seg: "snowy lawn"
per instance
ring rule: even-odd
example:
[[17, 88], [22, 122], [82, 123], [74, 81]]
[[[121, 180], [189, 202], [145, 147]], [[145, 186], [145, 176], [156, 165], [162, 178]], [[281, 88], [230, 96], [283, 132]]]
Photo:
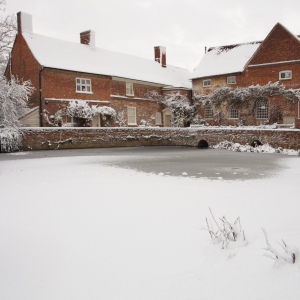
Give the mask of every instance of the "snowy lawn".
[[[264, 257], [266, 244], [261, 226], [267, 230], [271, 244], [283, 252], [277, 242], [283, 240], [300, 248], [300, 206], [299, 195], [300, 157], [290, 157], [283, 160], [286, 169], [274, 178], [256, 180], [232, 181], [201, 179], [197, 178], [160, 176], [111, 167], [103, 165], [110, 157], [65, 157], [60, 158], [22, 159], [0, 162], [0, 300], [64, 300], [68, 299], [139, 300], [227, 299], [236, 300], [259, 300], [300, 299], [300, 264], [274, 264], [274, 260]], [[221, 217], [225, 214], [228, 220], [233, 221], [239, 216], [248, 244], [229, 244], [228, 249], [222, 250], [220, 245], [213, 244], [207, 231], [201, 229], [206, 227], [205, 217], [210, 217], [208, 206], [212, 209], [215, 217]]]

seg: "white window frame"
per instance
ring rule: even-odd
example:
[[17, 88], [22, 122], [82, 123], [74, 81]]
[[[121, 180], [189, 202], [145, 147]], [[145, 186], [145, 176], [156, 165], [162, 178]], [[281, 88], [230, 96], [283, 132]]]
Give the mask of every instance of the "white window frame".
[[161, 112], [156, 112], [155, 119], [156, 125], [162, 125], [162, 116]]
[[[269, 104], [267, 100], [258, 100], [256, 106], [256, 118], [259, 119], [268, 119], [268, 104]], [[265, 105], [260, 105], [263, 104]]]
[[239, 117], [239, 113], [238, 109], [235, 105], [231, 105], [229, 108], [229, 113], [228, 111], [229, 119], [238, 119]]
[[136, 120], [136, 107], [132, 107], [128, 106], [127, 109], [127, 115], [128, 125], [137, 125]]
[[211, 79], [207, 79], [203, 80], [203, 87], [207, 87], [211, 86]]
[[68, 116], [67, 114], [66, 119], [66, 123], [69, 124], [77, 124], [78, 120], [78, 118], [76, 117]]
[[292, 71], [290, 70], [283, 70], [285, 71], [280, 71], [279, 74], [279, 80], [288, 80], [292, 79]]
[[76, 93], [79, 93], [92, 94], [92, 88], [91, 79], [89, 78], [77, 78], [75, 79], [76, 85]]
[[206, 103], [204, 106], [204, 119], [213, 119], [213, 112], [212, 105], [210, 103]]
[[227, 78], [227, 84], [236, 84], [236, 76], [230, 76], [228, 77]]
[[300, 100], [298, 100], [298, 119], [300, 119]]
[[126, 83], [126, 96], [134, 96], [133, 83], [127, 82]]

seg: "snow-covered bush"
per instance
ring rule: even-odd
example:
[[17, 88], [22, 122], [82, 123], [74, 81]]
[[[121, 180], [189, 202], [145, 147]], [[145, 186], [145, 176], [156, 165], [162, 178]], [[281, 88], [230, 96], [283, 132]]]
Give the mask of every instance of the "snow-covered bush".
[[12, 79], [8, 82], [4, 76], [0, 76], [0, 136], [1, 152], [6, 152], [13, 151], [17, 150], [22, 138], [19, 128], [21, 124], [18, 119], [25, 114], [28, 110], [27, 106], [28, 98], [32, 93], [34, 89], [30, 81], [19, 82], [16, 78], [12, 77]]
[[43, 115], [44, 119], [50, 127], [61, 127], [62, 125], [62, 116], [63, 112], [62, 110], [58, 110], [53, 116], [52, 114], [49, 118], [49, 113], [45, 108], [43, 111]]
[[12, 152], [18, 150], [18, 148], [20, 145], [22, 140], [22, 136], [18, 128], [12, 127], [7, 127], [2, 129], [0, 129], [0, 142], [1, 150], [0, 152]]
[[125, 113], [122, 109], [122, 111], [118, 111], [116, 119], [117, 119], [119, 126], [120, 127], [126, 127], [126, 123], [127, 121], [125, 117]]
[[198, 115], [199, 107], [200, 107], [198, 102], [193, 103], [185, 96], [178, 93], [162, 95], [154, 91], [149, 93], [149, 97], [156, 100], [171, 111], [173, 118], [173, 127], [186, 127], [193, 123], [194, 120], [197, 120], [201, 117]]
[[284, 149], [280, 147], [276, 148], [274, 148], [267, 143], [260, 145], [256, 144], [255, 146], [252, 146], [248, 144], [244, 145], [237, 143], [226, 141], [224, 141], [212, 147], [215, 149], [223, 149], [232, 151], [237, 152], [245, 152], [266, 153], [278, 153], [286, 155], [290, 155], [299, 156], [300, 154], [299, 150], [288, 149]]
[[300, 255], [299, 248], [292, 246], [289, 245], [282, 240], [282, 245], [280, 245], [283, 250], [283, 253], [279, 251], [270, 244], [266, 230], [262, 228], [266, 241], [267, 247], [263, 249], [272, 253], [263, 255], [265, 256], [274, 260], [275, 260], [275, 263], [279, 263], [280, 264], [285, 263], [296, 264], [294, 263], [300, 264]]
[[91, 126], [91, 122], [93, 117], [98, 114], [97, 109], [97, 107], [93, 106], [89, 106], [88, 102], [83, 100], [72, 100], [74, 101], [70, 101], [66, 109], [66, 115], [70, 117], [74, 117], [78, 119], [78, 126], [82, 127]]
[[116, 118], [116, 111], [111, 107], [105, 106], [101, 106], [99, 107], [96, 105], [89, 106], [88, 102], [83, 100], [74, 100], [69, 102], [68, 106], [67, 106], [65, 114], [70, 117], [74, 117], [77, 118], [78, 126], [81, 127], [86, 127], [91, 126], [92, 118], [95, 116], [100, 115], [101, 119], [101, 122], [102, 126], [106, 127], [110, 125]]
[[96, 107], [96, 114], [99, 114], [101, 117], [101, 122], [104, 127], [106, 127], [110, 126], [113, 121], [115, 121], [116, 117], [116, 111], [112, 107], [104, 106], [99, 106], [101, 107]]
[[214, 243], [218, 244], [222, 243], [222, 249], [227, 248], [228, 244], [231, 242], [241, 241], [245, 241], [245, 236], [244, 232], [241, 227], [241, 224], [239, 216], [234, 223], [230, 223], [226, 218], [225, 216], [219, 219], [221, 222], [220, 224], [217, 222], [210, 208], [209, 208], [212, 218], [214, 222], [217, 227], [217, 229], [215, 230], [211, 221], [210, 221], [206, 218], [207, 229]]

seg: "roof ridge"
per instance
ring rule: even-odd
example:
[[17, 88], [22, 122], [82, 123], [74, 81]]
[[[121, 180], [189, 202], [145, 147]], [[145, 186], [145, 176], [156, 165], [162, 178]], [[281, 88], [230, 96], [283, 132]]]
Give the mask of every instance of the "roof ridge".
[[259, 44], [263, 42], [262, 40], [258, 41], [246, 42], [242, 43], [234, 44], [218, 46], [214, 46], [209, 48], [207, 52], [209, 52], [213, 50], [217, 50], [216, 49], [220, 50], [220, 52], [225, 51], [223, 50], [227, 51], [239, 46], [248, 45]]

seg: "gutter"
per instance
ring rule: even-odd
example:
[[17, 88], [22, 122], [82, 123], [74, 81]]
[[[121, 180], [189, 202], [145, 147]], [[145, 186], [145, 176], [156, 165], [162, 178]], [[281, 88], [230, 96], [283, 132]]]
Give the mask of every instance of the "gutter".
[[39, 106], [39, 119], [40, 127], [42, 127], [42, 86], [41, 77], [41, 73], [43, 70], [43, 66], [41, 66], [41, 69], [39, 71], [39, 103], [40, 101]]

